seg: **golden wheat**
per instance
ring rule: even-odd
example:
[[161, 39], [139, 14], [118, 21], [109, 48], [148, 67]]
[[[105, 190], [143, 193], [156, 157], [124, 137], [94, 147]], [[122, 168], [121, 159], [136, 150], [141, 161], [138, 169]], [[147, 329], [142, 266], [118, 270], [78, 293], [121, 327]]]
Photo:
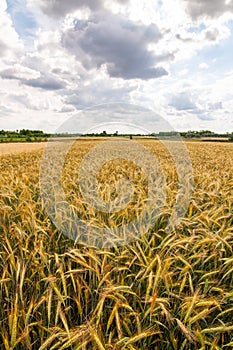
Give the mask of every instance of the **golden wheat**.
[[[57, 230], [49, 218], [41, 201], [39, 183], [39, 170], [42, 151], [2, 156], [0, 166], [1, 195], [0, 202], [1, 213], [0, 220], [0, 343], [0, 349], [81, 349], [132, 349], [186, 350], [193, 349], [233, 349], [233, 307], [232, 303], [233, 297], [233, 145], [229, 143], [187, 143], [194, 169], [195, 187], [186, 216], [180, 225], [170, 233], [165, 230], [177, 192], [177, 176], [174, 162], [169, 154], [158, 141], [141, 141], [158, 158], [166, 174], [167, 199], [163, 209], [150, 231], [127, 245], [108, 249], [96, 249], [80, 242], [74, 243]], [[116, 193], [112, 185], [115, 180], [127, 175], [137, 188], [129, 206], [117, 213], [107, 214], [95, 210], [79, 197], [77, 185], [78, 167], [85, 153], [97, 144], [95, 140], [83, 142], [79, 141], [68, 155], [63, 173], [63, 185], [67, 198], [81, 218], [100, 227], [117, 227], [132, 220], [142, 209], [147, 193], [147, 186], [140, 168], [126, 161], [112, 162], [101, 169], [99, 176], [99, 193], [105, 201], [116, 197]]]

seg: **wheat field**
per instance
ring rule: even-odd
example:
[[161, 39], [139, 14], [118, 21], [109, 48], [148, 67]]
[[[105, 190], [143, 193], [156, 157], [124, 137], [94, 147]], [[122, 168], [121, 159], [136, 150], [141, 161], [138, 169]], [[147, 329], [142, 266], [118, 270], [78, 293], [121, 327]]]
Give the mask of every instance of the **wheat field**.
[[[174, 230], [167, 232], [166, 227], [177, 192], [177, 177], [175, 165], [167, 151], [158, 141], [139, 141], [157, 157], [166, 175], [167, 200], [152, 228], [127, 245], [106, 249], [98, 249], [79, 242], [75, 243], [60, 232], [49, 218], [40, 196], [39, 173], [42, 150], [0, 156], [0, 210], [0, 349], [19, 349], [75, 349], [108, 350], [112, 349], [191, 350], [216, 350], [233, 348], [233, 147], [233, 143], [208, 143], [190, 142], [186, 143], [192, 161], [194, 174], [194, 189], [185, 218]], [[99, 194], [106, 200], [116, 196], [111, 185], [115, 178], [127, 175], [135, 184], [135, 194], [129, 206], [117, 213], [109, 215], [96, 211], [84, 203], [77, 194], [77, 183], [78, 165], [83, 157], [98, 141], [77, 142], [69, 154], [63, 172], [63, 185], [67, 200], [71, 203], [82, 219], [103, 227], [110, 225], [117, 227], [134, 218], [142, 209], [147, 190], [143, 173], [136, 165], [118, 161], [102, 168], [99, 177]]]
[[28, 152], [37, 150], [41, 150], [44, 147], [45, 143], [43, 142], [35, 142], [31, 143], [21, 142], [11, 143], [11, 142], [9, 143], [1, 143], [0, 146], [0, 156], [10, 154], [20, 153], [24, 152]]

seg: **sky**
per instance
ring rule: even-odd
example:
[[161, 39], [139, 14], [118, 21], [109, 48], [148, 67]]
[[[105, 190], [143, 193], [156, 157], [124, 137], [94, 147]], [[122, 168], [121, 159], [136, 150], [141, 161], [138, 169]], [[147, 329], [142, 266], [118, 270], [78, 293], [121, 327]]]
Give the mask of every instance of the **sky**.
[[[233, 0], [80, 0], [0, 0], [0, 129], [13, 130], [25, 128], [54, 132], [69, 120], [78, 120], [87, 130], [104, 123], [116, 123], [115, 114], [119, 116], [119, 108], [115, 111], [115, 103], [125, 106], [134, 106], [127, 115], [126, 107], [120, 121], [156, 132], [153, 115], [156, 122], [158, 115], [169, 123], [174, 130], [182, 131], [191, 130], [211, 130], [217, 132], [233, 132]], [[88, 109], [92, 111], [91, 116], [79, 112]], [[100, 113], [104, 109], [100, 105], [108, 105], [106, 113]], [[144, 109], [149, 109], [153, 113], [146, 114]]]

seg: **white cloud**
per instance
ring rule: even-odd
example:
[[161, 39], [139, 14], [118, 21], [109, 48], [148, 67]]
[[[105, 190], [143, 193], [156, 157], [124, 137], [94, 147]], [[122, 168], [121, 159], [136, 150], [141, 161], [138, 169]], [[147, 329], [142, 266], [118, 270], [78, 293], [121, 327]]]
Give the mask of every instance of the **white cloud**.
[[24, 48], [23, 44], [14, 28], [10, 15], [7, 12], [7, 5], [5, 0], [1, 0], [0, 5], [0, 42], [1, 58], [9, 60], [10, 59], [15, 59], [18, 55], [22, 53]]
[[203, 62], [199, 64], [199, 68], [202, 69], [208, 69], [209, 67], [209, 65], [207, 63]]

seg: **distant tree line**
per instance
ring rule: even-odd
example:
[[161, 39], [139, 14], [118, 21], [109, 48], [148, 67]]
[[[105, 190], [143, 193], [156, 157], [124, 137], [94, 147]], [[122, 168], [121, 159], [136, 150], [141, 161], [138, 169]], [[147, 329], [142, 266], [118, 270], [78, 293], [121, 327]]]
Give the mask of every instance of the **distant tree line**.
[[9, 142], [24, 141], [28, 142], [39, 141], [46, 141], [50, 134], [46, 133], [45, 134], [42, 130], [38, 130], [20, 129], [22, 130], [10, 131], [4, 130], [0, 130], [0, 142]]
[[117, 130], [115, 133], [107, 133], [104, 129], [104, 131], [97, 133], [89, 133], [81, 136], [92, 137], [100, 137], [123, 136], [127, 137], [131, 136], [152, 137], [158, 138], [161, 137], [170, 137], [181, 136], [187, 138], [193, 138], [214, 137], [227, 137], [231, 138], [233, 137], [233, 133], [225, 133], [227, 134], [220, 133], [216, 133], [209, 130], [193, 131], [192, 130], [185, 132], [171, 131], [167, 131], [155, 133], [147, 134], [148, 135], [142, 134], [119, 134]]
[[42, 130], [20, 129], [22, 130], [10, 131], [4, 130], [0, 130], [0, 141], [4, 143], [4, 140], [9, 141], [21, 140], [28, 141], [38, 141], [36, 140], [45, 141], [49, 137], [102, 137], [127, 137], [131, 139], [134, 137], [150, 137], [156, 139], [162, 137], [175, 137], [179, 135], [184, 138], [209, 138], [207, 137], [216, 138], [228, 138], [233, 143], [233, 132], [224, 134], [222, 133], [216, 133], [209, 130], [194, 131], [190, 130], [185, 132], [169, 131], [147, 134], [148, 135], [137, 133], [139, 134], [131, 134], [127, 133], [125, 134], [121, 134], [117, 131], [109, 133], [105, 130], [101, 131], [103, 132], [82, 134], [63, 132], [65, 133], [54, 133], [52, 134], [43, 132]]
[[190, 130], [191, 131], [183, 132], [178, 132], [174, 131], [166, 132], [153, 133], [152, 135], [156, 137], [170, 137], [179, 135], [184, 138], [228, 138], [230, 142], [231, 141], [233, 140], [233, 133], [216, 133], [209, 130], [194, 131]]
[[233, 142], [233, 132], [231, 133], [224, 133], [226, 134], [220, 133], [215, 133], [211, 131], [207, 130], [204, 130], [200, 131], [190, 131], [182, 133], [181, 131], [180, 135], [186, 138], [206, 138], [206, 139], [210, 138], [217, 139], [224, 138], [228, 138], [228, 141]]
[[181, 136], [190, 138], [195, 137], [227, 137], [228, 135], [229, 134], [217, 133], [213, 132], [209, 130], [202, 130], [200, 131], [193, 131], [181, 132], [180, 134]]
[[10, 137], [23, 138], [27, 136], [38, 137], [48, 137], [51, 135], [47, 133], [45, 133], [41, 130], [36, 130], [22, 129], [20, 130], [12, 131], [0, 130], [0, 137]]

